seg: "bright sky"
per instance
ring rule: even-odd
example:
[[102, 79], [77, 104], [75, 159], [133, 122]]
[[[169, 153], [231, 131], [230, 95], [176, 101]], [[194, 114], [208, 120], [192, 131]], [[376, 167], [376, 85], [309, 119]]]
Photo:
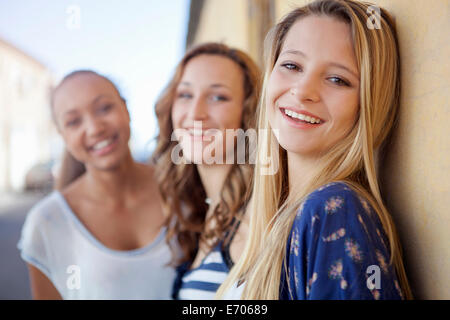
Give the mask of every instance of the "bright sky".
[[157, 127], [154, 112], [154, 102], [174, 71], [175, 65], [184, 53], [185, 41], [188, 22], [189, 0], [89, 0], [0, 0], [0, 37], [39, 61], [50, 69], [58, 80], [66, 74], [76, 69], [93, 69], [110, 77], [119, 87], [123, 96], [127, 99], [132, 119], [132, 148], [134, 154], [152, 148], [147, 143], [157, 135]]

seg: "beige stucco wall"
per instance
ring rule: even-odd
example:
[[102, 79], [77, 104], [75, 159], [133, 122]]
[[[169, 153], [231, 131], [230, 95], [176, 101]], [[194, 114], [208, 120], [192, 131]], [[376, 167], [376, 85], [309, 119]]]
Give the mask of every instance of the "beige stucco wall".
[[219, 42], [226, 44], [232, 47], [238, 48], [246, 52], [254, 59], [256, 63], [262, 67], [263, 63], [261, 54], [263, 47], [263, 41], [267, 30], [270, 26], [267, 21], [273, 21], [273, 15], [268, 13], [273, 11], [271, 0], [206, 0], [203, 6], [193, 43], [197, 44], [210, 41]]
[[210, 41], [218, 41], [242, 49], [247, 49], [249, 40], [248, 37], [247, 1], [237, 0], [229, 0], [225, 1], [221, 0], [205, 0], [203, 9], [195, 39], [195, 43], [200, 43]]
[[[392, 13], [396, 20], [401, 56], [403, 90], [399, 125], [395, 132], [386, 160], [380, 164], [380, 176], [387, 204], [392, 213], [397, 224], [403, 245], [408, 274], [416, 299], [450, 299], [450, 123], [449, 89], [450, 77], [449, 59], [450, 55], [450, 0], [370, 0], [371, 2], [386, 8]], [[201, 18], [200, 39], [215, 40], [223, 39], [246, 50], [251, 50], [245, 35], [248, 27], [245, 21], [244, 0], [205, 0], [206, 6]], [[274, 0], [275, 17], [277, 21], [293, 8], [310, 0]], [[210, 8], [217, 6], [215, 12]]]
[[415, 1], [405, 0], [388, 1], [379, 0], [375, 2], [385, 7], [394, 13], [399, 34], [403, 73], [402, 80], [403, 89], [400, 121], [382, 174], [388, 197], [387, 201], [396, 216], [403, 242], [410, 278], [418, 298], [435, 299], [450, 299], [450, 155], [450, 107], [449, 103], [450, 65], [450, 0]]

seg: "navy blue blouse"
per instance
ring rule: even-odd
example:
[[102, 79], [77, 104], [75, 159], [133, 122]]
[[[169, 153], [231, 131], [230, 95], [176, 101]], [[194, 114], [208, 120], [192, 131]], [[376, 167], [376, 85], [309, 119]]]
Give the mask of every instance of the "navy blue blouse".
[[287, 278], [285, 268], [281, 274], [280, 299], [404, 299], [399, 284], [394, 266], [388, 263], [390, 258], [387, 239], [378, 216], [367, 200], [362, 197], [343, 182], [336, 182], [324, 186], [311, 193], [298, 211], [287, 243], [286, 256]]

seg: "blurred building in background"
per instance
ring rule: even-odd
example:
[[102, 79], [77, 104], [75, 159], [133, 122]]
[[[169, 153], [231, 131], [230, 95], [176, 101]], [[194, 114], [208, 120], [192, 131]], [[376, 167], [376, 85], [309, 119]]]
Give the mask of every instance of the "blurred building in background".
[[42, 180], [44, 175], [48, 174], [49, 162], [51, 158], [51, 142], [55, 140], [56, 133], [52, 123], [50, 109], [50, 94], [53, 83], [51, 72], [39, 62], [11, 45], [0, 39], [0, 191], [21, 191], [25, 189], [27, 178], [32, 185], [33, 179]]

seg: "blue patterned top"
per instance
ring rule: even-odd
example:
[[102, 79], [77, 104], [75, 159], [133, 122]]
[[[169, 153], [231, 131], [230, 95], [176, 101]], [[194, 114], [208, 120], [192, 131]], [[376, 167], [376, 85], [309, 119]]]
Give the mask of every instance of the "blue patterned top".
[[389, 264], [389, 251], [388, 242], [377, 214], [367, 201], [343, 182], [336, 182], [324, 186], [311, 193], [298, 211], [287, 243], [286, 260], [288, 279], [284, 268], [281, 276], [280, 293], [280, 299], [393, 299], [403, 299], [403, 295], [399, 285], [394, 266]]

